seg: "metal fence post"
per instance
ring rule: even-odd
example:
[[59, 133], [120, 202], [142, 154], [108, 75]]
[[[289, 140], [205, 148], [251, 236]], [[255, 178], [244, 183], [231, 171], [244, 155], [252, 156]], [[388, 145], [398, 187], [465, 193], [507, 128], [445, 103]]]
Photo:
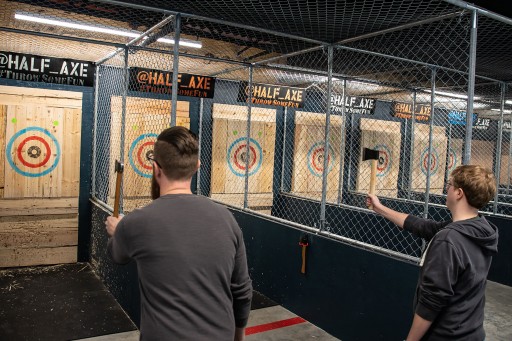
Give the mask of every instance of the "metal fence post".
[[417, 98], [417, 93], [415, 89], [413, 92], [413, 104], [412, 108], [411, 125], [410, 134], [411, 138], [410, 139], [411, 143], [410, 160], [409, 174], [408, 185], [408, 192], [407, 197], [410, 201], [411, 198], [412, 186], [412, 175], [415, 157], [414, 156], [414, 150], [415, 148], [414, 139], [415, 123], [416, 119], [415, 115]]
[[246, 144], [246, 149], [245, 172], [244, 197], [243, 209], [248, 209], [248, 195], [249, 177], [250, 151], [251, 121], [252, 103], [253, 81], [253, 67], [252, 64], [249, 68], [249, 84], [248, 107], [247, 125]]
[[282, 156], [281, 169], [280, 190], [282, 193], [284, 190], [284, 184], [285, 164], [286, 143], [287, 120], [287, 116], [288, 108], [284, 106], [284, 120], [283, 139]]
[[501, 171], [502, 136], [503, 130], [504, 112], [505, 98], [506, 84], [502, 82], [501, 86], [500, 107], [500, 117], [498, 129], [497, 153], [496, 160], [495, 168], [496, 186], [496, 191], [494, 201], [493, 209], [493, 213], [496, 214], [497, 212], [497, 208], [499, 196], [500, 179]]
[[[199, 114], [198, 133], [198, 159], [201, 160], [201, 156], [202, 132], [203, 109], [204, 107], [204, 99], [200, 98]], [[198, 195], [201, 195], [201, 167], [199, 167], [197, 171], [197, 182], [196, 191]]]
[[326, 202], [327, 180], [328, 171], [329, 163], [329, 150], [330, 116], [331, 106], [332, 84], [333, 51], [333, 47], [332, 45], [328, 47], [328, 84], [326, 98], [326, 112], [325, 129], [324, 152], [323, 166], [322, 179], [322, 188], [321, 203], [320, 214], [319, 231], [322, 231], [326, 226]]
[[100, 64], [96, 69], [94, 88], [94, 101], [93, 124], [93, 140], [92, 163], [92, 168], [91, 189], [91, 193], [90, 193], [92, 197], [96, 197], [96, 175], [97, 153], [97, 141], [98, 119], [98, 108], [99, 98], [98, 100], [99, 92], [99, 78], [100, 70], [102, 67]]
[[175, 17], [175, 31], [174, 35], [173, 58], [173, 72], [172, 79], [171, 112], [171, 117], [170, 126], [173, 127], [176, 125], [177, 105], [178, 83], [179, 61], [179, 47], [180, 37], [181, 19], [181, 15], [179, 12]]
[[431, 104], [430, 102], [431, 110], [429, 136], [428, 159], [427, 163], [426, 186], [425, 194], [424, 213], [424, 218], [428, 218], [428, 211], [429, 203], [431, 172], [432, 155], [433, 133], [435, 95], [436, 87], [435, 82], [436, 84], [436, 74], [437, 70], [433, 67], [431, 78]]
[[342, 200], [342, 190], [344, 166], [345, 152], [346, 130], [346, 114], [345, 116], [346, 104], [345, 98], [346, 92], [346, 79], [343, 79], [342, 96], [343, 100], [342, 109], [342, 121], [341, 130], [340, 153], [340, 167], [338, 183], [338, 193], [337, 204], [341, 206]]
[[468, 92], [466, 120], [466, 137], [464, 145], [464, 153], [463, 164], [469, 164], [471, 159], [471, 142], [472, 138], [473, 116], [473, 107], [475, 83], [476, 55], [477, 33], [477, 28], [478, 14], [476, 10], [473, 10], [471, 14], [470, 50], [469, 53], [469, 69], [468, 88]]
[[[121, 128], [120, 143], [120, 162], [124, 164], [125, 135], [126, 116], [127, 96], [129, 84], [129, 48], [125, 46], [124, 51], [124, 79], [122, 101]], [[119, 202], [120, 208], [119, 212], [123, 213], [123, 200], [124, 184], [122, 184], [120, 191], [120, 198]]]

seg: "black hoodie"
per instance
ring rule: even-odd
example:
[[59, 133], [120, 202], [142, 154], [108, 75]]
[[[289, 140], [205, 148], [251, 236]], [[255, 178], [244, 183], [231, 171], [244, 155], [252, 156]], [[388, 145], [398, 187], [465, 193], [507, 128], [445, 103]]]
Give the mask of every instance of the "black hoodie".
[[491, 263], [492, 255], [497, 252], [498, 236], [497, 227], [487, 221], [483, 216], [455, 222], [447, 222], [439, 223], [409, 215], [405, 220], [404, 228], [416, 235], [430, 241], [420, 261], [420, 275], [415, 297], [415, 313], [433, 323], [422, 340], [454, 340], [481, 341], [485, 339], [485, 333], [483, 328], [486, 280]]

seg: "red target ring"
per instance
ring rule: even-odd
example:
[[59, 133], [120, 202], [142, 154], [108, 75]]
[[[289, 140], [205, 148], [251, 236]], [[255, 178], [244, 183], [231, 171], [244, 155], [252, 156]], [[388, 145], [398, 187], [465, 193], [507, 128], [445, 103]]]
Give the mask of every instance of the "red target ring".
[[[235, 150], [234, 155], [234, 164], [240, 169], [245, 170], [245, 163], [245, 161], [244, 164], [240, 164], [238, 161], [238, 154], [241, 150], [245, 150], [247, 145], [243, 144], [242, 144]], [[249, 165], [249, 169], [253, 167], [255, 165], [256, 161], [256, 151], [253, 146], [250, 145], [251, 160]], [[241, 159], [244, 161], [246, 160]]]
[[[432, 152], [431, 157], [431, 161], [432, 163], [430, 169], [431, 171], [435, 169], [437, 161], [435, 156]], [[423, 166], [425, 170], [428, 169], [428, 153], [424, 158], [423, 162]]]
[[[51, 150], [49, 145], [42, 137], [34, 136], [30, 136], [23, 140], [20, 144], [17, 149], [17, 154], [18, 158], [21, 162], [24, 165], [31, 168], [38, 168], [46, 164], [50, 158], [51, 154]], [[23, 157], [22, 150], [26, 143], [33, 140], [41, 142], [45, 147], [46, 149], [46, 153], [45, 157], [41, 162], [36, 164], [27, 162]]]
[[[389, 162], [389, 157], [388, 153], [384, 150], [380, 151], [379, 152], [379, 159], [377, 163], [377, 169], [380, 173], [381, 172], [385, 171], [388, 166]], [[383, 153], [383, 157], [381, 156]]]
[[[318, 157], [316, 156], [321, 153], [322, 159], [322, 160], [323, 161], [324, 152], [324, 148], [322, 147], [317, 149], [313, 152], [312, 159], [312, 164], [315, 169], [320, 172], [324, 171], [323, 170], [323, 162], [319, 165], [318, 165], [316, 161], [317, 161]], [[329, 166], [330, 159], [330, 156], [329, 154], [327, 162]], [[320, 162], [321, 160], [318, 160]]]
[[152, 146], [156, 143], [152, 141], [151, 141], [143, 143], [138, 149], [137, 154], [137, 159], [139, 163], [143, 168], [148, 170], [152, 170], [152, 166], [147, 164], [145, 159], [142, 158], [142, 153], [145, 147], [150, 146]]

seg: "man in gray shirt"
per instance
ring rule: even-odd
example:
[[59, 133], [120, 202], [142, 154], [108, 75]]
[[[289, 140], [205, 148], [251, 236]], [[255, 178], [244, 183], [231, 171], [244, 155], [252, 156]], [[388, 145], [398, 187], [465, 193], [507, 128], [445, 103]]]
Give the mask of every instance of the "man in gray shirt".
[[141, 298], [141, 340], [237, 340], [243, 340], [252, 298], [252, 285], [248, 273], [246, 254], [242, 233], [232, 214], [224, 207], [205, 197], [193, 195], [190, 189], [191, 179], [199, 166], [197, 137], [187, 129], [182, 127], [173, 127], [165, 130], [159, 135], [154, 147], [154, 156], [147, 157], [153, 162], [152, 194], [154, 201], [145, 207], [134, 211], [123, 218], [108, 217], [105, 223], [109, 236], [108, 251], [114, 262], [124, 264], [133, 259], [137, 265]]

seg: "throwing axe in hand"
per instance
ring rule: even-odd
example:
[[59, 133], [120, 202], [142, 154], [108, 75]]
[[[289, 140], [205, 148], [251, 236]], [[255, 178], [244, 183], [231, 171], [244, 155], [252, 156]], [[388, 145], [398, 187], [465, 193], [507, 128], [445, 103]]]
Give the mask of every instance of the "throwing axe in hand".
[[[363, 148], [363, 161], [371, 160], [371, 164], [370, 185], [369, 194], [375, 195], [377, 170], [377, 162], [379, 158], [379, 152], [380, 151], [367, 148]], [[374, 208], [370, 205], [369, 209], [373, 209]]]
[[124, 167], [123, 163], [122, 163], [117, 160], [116, 159], [115, 164], [116, 179], [115, 196], [114, 207], [113, 216], [118, 218], [119, 214], [120, 192], [121, 192], [122, 172], [123, 174]]

